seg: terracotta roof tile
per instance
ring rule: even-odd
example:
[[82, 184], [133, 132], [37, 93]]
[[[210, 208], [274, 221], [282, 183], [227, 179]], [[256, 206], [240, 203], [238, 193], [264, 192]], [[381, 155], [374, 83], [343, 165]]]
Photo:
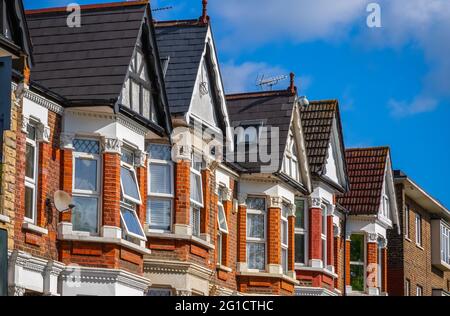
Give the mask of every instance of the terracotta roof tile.
[[350, 149], [346, 150], [346, 159], [350, 184], [350, 191], [338, 198], [338, 202], [344, 207], [349, 210], [351, 215], [374, 215], [378, 213], [380, 205], [383, 185], [386, 167], [389, 151], [389, 147], [378, 147], [376, 148], [368, 148]]

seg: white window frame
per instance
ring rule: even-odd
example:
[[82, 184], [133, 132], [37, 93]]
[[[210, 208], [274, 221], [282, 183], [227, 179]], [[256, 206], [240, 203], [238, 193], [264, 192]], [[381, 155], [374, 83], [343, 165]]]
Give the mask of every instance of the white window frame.
[[308, 226], [309, 214], [308, 210], [309, 210], [306, 198], [296, 198], [296, 200], [303, 200], [304, 204], [304, 218], [305, 222], [304, 224], [304, 228], [301, 228], [295, 227], [295, 235], [303, 235], [304, 237], [304, 244], [305, 242], [304, 249], [305, 253], [304, 254], [305, 261], [304, 263], [296, 262], [295, 263], [296, 266], [303, 267], [307, 265], [308, 261]]
[[[289, 259], [288, 261], [289, 255], [289, 223], [288, 219], [289, 213], [289, 207], [290, 207], [288, 203], [284, 202], [282, 206], [287, 208], [287, 217], [283, 216], [283, 209], [281, 210], [280, 223], [280, 230], [281, 234], [280, 238], [281, 248], [281, 257], [282, 269], [284, 274], [287, 274], [289, 270]], [[286, 243], [282, 243], [284, 238], [283, 234], [287, 235], [286, 236]], [[283, 225], [284, 223], [287, 231], [283, 231]], [[283, 257], [286, 257], [284, 258], [285, 260], [286, 266], [283, 265]]]
[[442, 261], [450, 265], [450, 227], [445, 224], [445, 223], [441, 222], [440, 227], [441, 227], [440, 231], [441, 231], [440, 236], [441, 240], [440, 245], [441, 262]]
[[416, 287], [416, 296], [423, 296], [423, 287], [417, 284]]
[[[248, 199], [254, 198], [259, 199], [264, 199], [265, 203], [265, 211], [251, 209], [247, 208], [246, 221], [247, 225], [246, 226], [246, 252], [247, 252], [246, 256], [247, 266], [248, 264], [248, 255], [247, 246], [250, 244], [263, 244], [265, 248], [264, 261], [264, 268], [263, 270], [247, 268], [249, 272], [261, 272], [266, 270], [267, 262], [268, 249], [267, 248], [267, 198], [263, 196], [248, 196]], [[248, 237], [248, 217], [250, 214], [259, 215], [264, 215], [264, 237], [262, 238]]]
[[[101, 201], [101, 187], [102, 177], [101, 179], [102, 172], [102, 168], [101, 154], [93, 154], [81, 152], [78, 152], [74, 150], [72, 155], [73, 157], [72, 168], [73, 166], [72, 181], [72, 197], [91, 198], [97, 198], [97, 233], [88, 233], [91, 235], [96, 236], [100, 235], [101, 217], [101, 208], [102, 210]], [[83, 190], [75, 188], [76, 166], [76, 160], [78, 159], [95, 160], [97, 163], [97, 187], [95, 191], [91, 190]], [[83, 137], [79, 137], [74, 139], [94, 141], [99, 143], [98, 139]], [[75, 231], [78, 233], [84, 234], [89, 232], [79, 231]]]
[[[157, 233], [162, 233], [171, 232], [173, 228], [174, 214], [173, 210], [174, 204], [174, 165], [172, 161], [168, 160], [154, 159], [150, 156], [148, 160], [148, 170], [147, 174], [148, 184], [148, 201], [153, 200], [159, 200], [170, 201], [171, 214], [170, 215], [170, 225], [169, 230], [165, 230], [155, 229], [150, 228], [152, 224], [150, 223], [151, 217], [148, 212], [148, 221], [149, 231]], [[151, 165], [169, 166], [169, 171], [171, 183], [171, 194], [155, 193], [151, 191]], [[171, 146], [165, 145], [161, 145], [164, 146], [170, 147]], [[153, 144], [155, 145], [159, 145], [161, 144]]]
[[404, 224], [405, 238], [410, 239], [410, 207], [407, 203], [405, 206], [405, 215]]
[[[194, 174], [194, 176], [199, 177], [200, 181], [200, 193], [201, 203], [192, 199], [191, 194], [191, 192], [189, 192], [190, 196], [190, 201], [191, 205], [190, 209], [191, 217], [192, 234], [195, 235], [194, 232], [194, 226], [198, 224], [198, 232], [199, 232], [198, 236], [201, 235], [201, 211], [204, 206], [203, 189], [203, 181], [202, 177], [201, 170], [196, 170], [194, 167], [194, 163], [197, 162], [202, 161], [202, 160], [198, 158], [202, 156], [200, 156], [193, 153], [191, 157], [190, 176], [190, 180], [191, 178], [191, 174]], [[194, 208], [199, 214], [197, 223], [194, 223], [193, 218], [194, 220], [193, 212], [194, 214]], [[192, 183], [190, 183], [191, 187]]]
[[[222, 245], [223, 241], [223, 236], [224, 234], [228, 235], [229, 233], [228, 220], [226, 216], [226, 214], [220, 194], [219, 193], [218, 205], [218, 212], [217, 216], [218, 226], [218, 243], [217, 256], [217, 260], [219, 265], [222, 265], [223, 261], [223, 249]], [[221, 212], [221, 208], [222, 209], [225, 220], [225, 222], [226, 228], [224, 229], [221, 227], [220, 222], [219, 212]], [[226, 189], [226, 187], [221, 185], [218, 191]]]
[[411, 294], [411, 283], [409, 279], [406, 279], [405, 282], [405, 296], [410, 296]]
[[382, 214], [385, 218], [389, 219], [390, 215], [390, 200], [388, 196], [385, 191], [383, 195], [383, 199]]
[[142, 199], [140, 191], [139, 183], [138, 181], [136, 172], [135, 167], [125, 162], [121, 161], [121, 165], [120, 166], [127, 169], [132, 172], [133, 177], [136, 184], [137, 190], [139, 196], [139, 200], [135, 199], [134, 197], [128, 196], [125, 192], [123, 185], [122, 178], [120, 179], [120, 183], [123, 197], [124, 199], [134, 203], [138, 205], [142, 205]]
[[417, 246], [422, 247], [422, 217], [420, 214], [416, 213], [415, 214], [415, 241]]
[[[34, 128], [35, 132], [35, 139], [30, 139], [28, 133], [26, 137], [26, 145], [31, 145], [34, 149], [34, 159], [33, 163], [34, 167], [33, 169], [34, 173], [33, 175], [34, 179], [28, 178], [25, 172], [25, 187], [31, 189], [32, 189], [33, 193], [32, 198], [32, 218], [29, 218], [24, 215], [24, 221], [32, 223], [36, 223], [37, 217], [37, 196], [38, 182], [39, 154], [39, 144], [37, 138], [38, 129], [37, 124], [29, 123], [27, 127]], [[26, 215], [26, 210], [25, 213]]]
[[[298, 161], [298, 157], [294, 154], [294, 146], [296, 146], [295, 138], [293, 133], [292, 130], [289, 134], [289, 136], [286, 154], [285, 156], [285, 160], [283, 164], [283, 170], [288, 176], [297, 181], [300, 181], [300, 173]], [[293, 171], [293, 170], [293, 166], [295, 166], [295, 175]]]

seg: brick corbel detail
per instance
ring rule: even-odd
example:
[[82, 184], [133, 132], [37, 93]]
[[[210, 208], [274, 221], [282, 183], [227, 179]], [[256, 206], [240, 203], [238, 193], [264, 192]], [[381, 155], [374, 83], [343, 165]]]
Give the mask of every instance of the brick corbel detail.
[[175, 219], [175, 224], [190, 225], [190, 169], [191, 163], [187, 160], [181, 160], [175, 164], [175, 199], [174, 203]]
[[238, 210], [238, 258], [237, 262], [238, 262], [242, 263], [247, 262], [246, 251], [246, 231], [247, 209], [246, 205], [239, 205]]
[[268, 210], [267, 226], [268, 236], [268, 264], [281, 264], [281, 208], [270, 207]]
[[120, 218], [120, 195], [121, 191], [120, 182], [120, 155], [117, 153], [105, 153], [103, 155], [103, 209], [102, 216], [103, 222], [101, 225], [117, 227], [121, 227]]

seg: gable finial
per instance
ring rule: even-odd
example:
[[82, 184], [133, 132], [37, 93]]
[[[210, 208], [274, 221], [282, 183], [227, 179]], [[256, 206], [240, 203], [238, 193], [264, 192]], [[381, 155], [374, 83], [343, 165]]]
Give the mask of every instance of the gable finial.
[[290, 84], [289, 89], [288, 89], [291, 94], [296, 94], [297, 92], [297, 87], [295, 85], [295, 75], [292, 71], [290, 74]]
[[208, 24], [210, 18], [209, 17], [207, 13], [207, 10], [208, 0], [202, 0], [202, 15], [199, 20], [202, 24]]

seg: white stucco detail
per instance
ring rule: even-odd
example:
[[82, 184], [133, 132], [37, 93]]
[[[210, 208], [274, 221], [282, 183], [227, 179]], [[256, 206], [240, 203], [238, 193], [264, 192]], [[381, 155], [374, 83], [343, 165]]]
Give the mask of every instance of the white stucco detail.
[[332, 143], [329, 144], [328, 153], [328, 157], [326, 165], [326, 173], [325, 175], [330, 179], [336, 183], [340, 183], [337, 172], [336, 163], [336, 158], [335, 153], [333, 149]]
[[46, 126], [48, 126], [48, 109], [31, 100], [24, 98], [23, 107], [23, 116], [29, 118], [31, 118]]
[[253, 195], [260, 196], [262, 195], [275, 197], [279, 197], [288, 202], [294, 205], [295, 201], [295, 191], [289, 188], [283, 184], [280, 184], [272, 182], [265, 182], [249, 181], [241, 180], [240, 185], [240, 193], [249, 196]]

